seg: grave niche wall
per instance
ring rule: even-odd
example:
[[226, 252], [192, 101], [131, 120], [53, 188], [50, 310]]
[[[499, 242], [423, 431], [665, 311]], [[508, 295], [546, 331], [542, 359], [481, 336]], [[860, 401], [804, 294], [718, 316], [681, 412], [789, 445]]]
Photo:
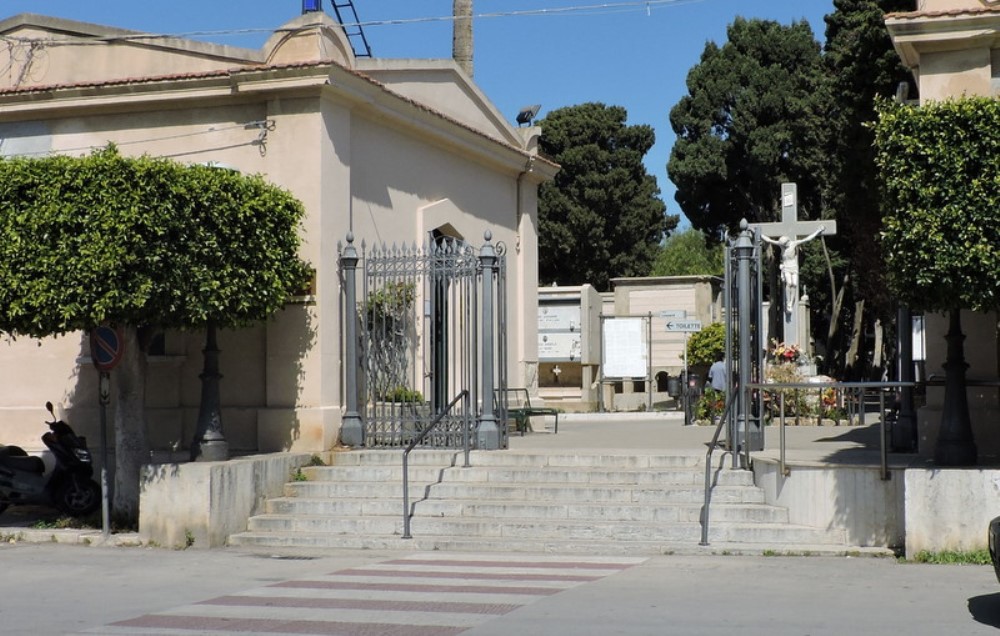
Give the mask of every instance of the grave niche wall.
[[594, 384], [600, 361], [600, 326], [601, 296], [590, 284], [577, 287], [552, 287], [539, 289], [538, 322], [538, 396], [547, 405], [573, 412], [594, 411], [597, 406], [597, 392]]

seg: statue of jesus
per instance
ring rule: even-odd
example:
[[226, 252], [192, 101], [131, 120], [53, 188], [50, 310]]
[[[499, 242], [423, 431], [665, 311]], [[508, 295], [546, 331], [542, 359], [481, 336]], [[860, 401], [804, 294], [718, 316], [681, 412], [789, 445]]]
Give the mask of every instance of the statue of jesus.
[[761, 239], [782, 248], [782, 260], [780, 266], [780, 270], [784, 284], [785, 312], [791, 314], [794, 310], [798, 297], [799, 275], [798, 246], [815, 238], [826, 230], [824, 226], [820, 226], [815, 232], [801, 239], [793, 240], [786, 236], [781, 236], [776, 240], [762, 234]]

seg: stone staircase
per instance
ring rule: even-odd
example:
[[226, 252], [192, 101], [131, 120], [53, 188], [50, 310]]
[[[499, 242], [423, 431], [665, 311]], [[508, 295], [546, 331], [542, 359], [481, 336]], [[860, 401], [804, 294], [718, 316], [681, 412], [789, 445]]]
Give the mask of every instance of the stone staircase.
[[269, 550], [324, 548], [584, 553], [599, 554], [741, 553], [847, 554], [864, 551], [846, 544], [844, 532], [789, 524], [787, 510], [765, 504], [762, 491], [753, 484], [751, 472], [726, 468], [726, 454], [719, 452], [713, 459], [709, 546], [699, 546], [704, 495], [705, 461], [704, 453], [648, 454], [603, 453], [590, 451], [553, 453], [514, 451], [472, 452], [470, 468], [464, 468], [462, 452], [419, 449], [410, 455], [409, 493], [412, 538], [403, 540], [402, 451], [365, 450], [333, 454], [332, 466], [303, 467], [305, 479], [287, 483], [284, 497], [267, 501], [265, 513], [250, 519], [247, 531], [230, 536], [229, 545]]

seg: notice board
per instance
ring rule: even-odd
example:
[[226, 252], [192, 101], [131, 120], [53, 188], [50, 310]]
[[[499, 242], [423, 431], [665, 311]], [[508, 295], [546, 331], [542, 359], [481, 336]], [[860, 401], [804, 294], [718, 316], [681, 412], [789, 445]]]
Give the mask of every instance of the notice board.
[[614, 378], [629, 378], [646, 377], [648, 372], [648, 350], [646, 318], [612, 318], [604, 320], [602, 336], [604, 376]]

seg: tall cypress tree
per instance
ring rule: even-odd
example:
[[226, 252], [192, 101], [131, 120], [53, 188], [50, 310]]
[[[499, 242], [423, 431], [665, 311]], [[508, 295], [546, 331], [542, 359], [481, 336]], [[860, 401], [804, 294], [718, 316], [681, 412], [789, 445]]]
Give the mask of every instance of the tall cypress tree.
[[648, 276], [665, 233], [677, 226], [678, 216], [665, 216], [666, 208], [655, 180], [644, 167], [643, 158], [653, 146], [655, 135], [650, 125], [626, 125], [627, 112], [623, 107], [588, 103], [551, 111], [539, 124], [542, 129], [540, 151], [562, 166], [554, 181], [543, 185], [539, 193], [539, 277], [541, 285], [552, 283], [575, 285], [589, 283], [602, 290], [608, 290], [611, 277]]

